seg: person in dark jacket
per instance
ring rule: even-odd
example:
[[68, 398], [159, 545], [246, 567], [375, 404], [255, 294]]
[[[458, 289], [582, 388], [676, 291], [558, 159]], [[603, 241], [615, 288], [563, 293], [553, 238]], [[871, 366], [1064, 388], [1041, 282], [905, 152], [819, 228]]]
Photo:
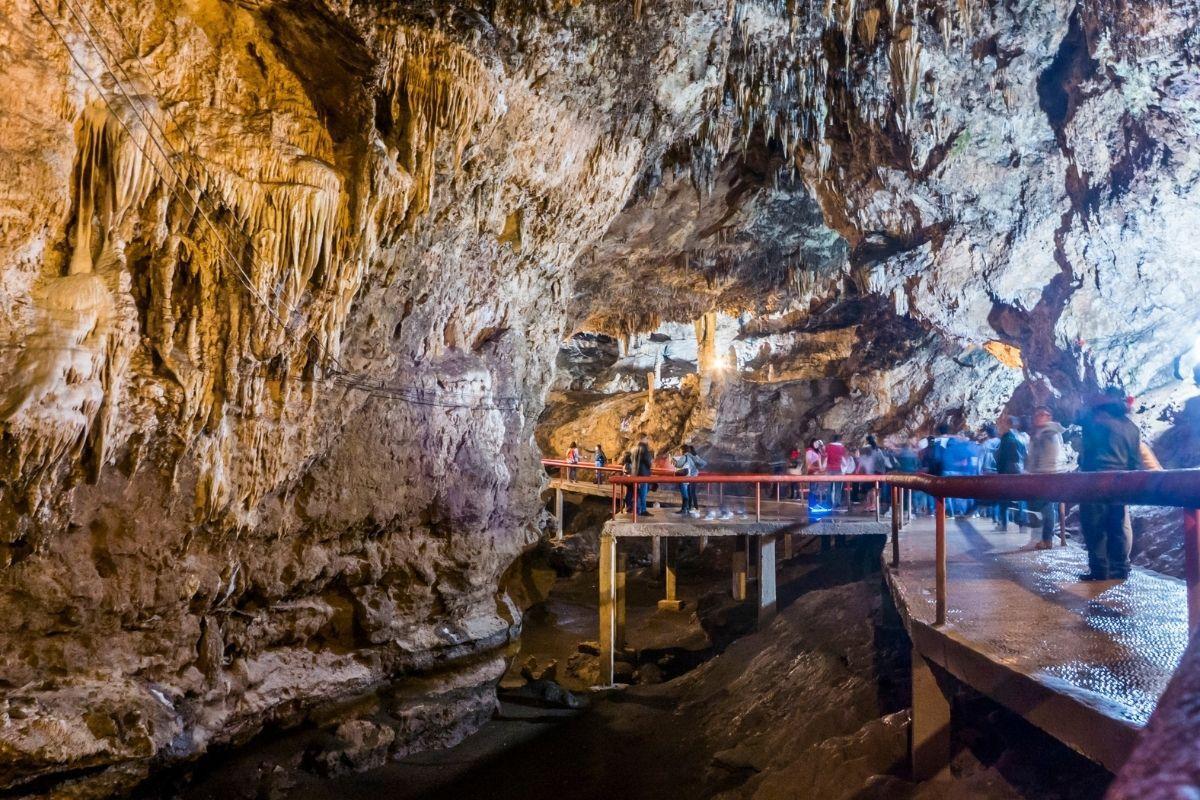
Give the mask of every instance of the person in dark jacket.
[[[1116, 387], [1107, 387], [1081, 421], [1082, 435], [1080, 471], [1139, 470], [1142, 466], [1140, 431], [1128, 416], [1124, 392]], [[1085, 503], [1080, 506], [1081, 526], [1088, 552], [1089, 572], [1079, 576], [1084, 581], [1123, 580], [1128, 577], [1130, 552], [1132, 544], [1132, 531], [1125, 506], [1106, 503]]]
[[[652, 476], [654, 456], [650, 446], [648, 434], [642, 433], [639, 437], [639, 442], [634, 452], [633, 459], [633, 465], [635, 469], [635, 474], [640, 477]], [[638, 483], [637, 488], [637, 515], [653, 516], [648, 513], [646, 506], [646, 501], [650, 483]]]
[[[624, 451], [623, 455], [620, 462], [622, 466], [625, 475], [635, 475], [634, 458], [634, 448], [630, 447]], [[632, 513], [634, 506], [634, 497], [635, 493], [632, 485], [627, 484], [625, 487], [624, 506], [626, 513]]]
[[[1027, 447], [1021, 435], [1022, 421], [1018, 416], [1009, 417], [1007, 429], [1001, 439], [995, 455], [997, 474], [1008, 475], [1022, 474], [1025, 470], [1025, 461], [1027, 454]], [[1009, 509], [1014, 507], [1019, 529], [1024, 529], [1024, 521], [1025, 503], [1002, 500], [999, 504], [997, 526], [1000, 531], [1007, 531], [1008, 527]]]

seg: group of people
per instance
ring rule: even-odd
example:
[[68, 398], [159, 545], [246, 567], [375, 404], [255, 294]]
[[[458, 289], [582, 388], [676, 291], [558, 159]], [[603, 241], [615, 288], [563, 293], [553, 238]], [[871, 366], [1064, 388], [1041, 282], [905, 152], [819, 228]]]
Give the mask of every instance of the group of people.
[[[1055, 474], [1070, 470], [1063, 428], [1048, 407], [1038, 406], [1028, 420], [1010, 415], [998, 426], [989, 424], [974, 433], [941, 423], [933, 434], [883, 447], [871, 434], [854, 450], [834, 435], [828, 443], [814, 438], [802, 454], [798, 448], [789, 453], [786, 471], [795, 475], [885, 475], [891, 473], [924, 473], [936, 476]], [[1109, 387], [1078, 418], [1080, 428], [1078, 470], [1085, 472], [1116, 470], [1162, 469], [1129, 416], [1132, 401], [1120, 389]], [[1089, 572], [1079, 577], [1087, 582], [1127, 578], [1133, 531], [1126, 506], [1104, 503], [1083, 503], [1080, 508], [1080, 522], [1089, 557]], [[991, 518], [999, 531], [1007, 531], [1014, 522], [1020, 532], [1033, 525], [1041, 528], [1037, 549], [1053, 548], [1059, 504], [1048, 501], [979, 503], [968, 498], [946, 498], [946, 513], [953, 516]], [[656, 457], [647, 434], [641, 433], [619, 459], [626, 474], [646, 477], [665, 472], [696, 477], [707, 464], [690, 444]], [[814, 484], [807, 500], [813, 512], [849, 511], [856, 498], [868, 506], [885, 505], [889, 492], [875, 499], [873, 483], [854, 484], [848, 493], [841, 482]], [[625, 510], [649, 517], [646, 502], [650, 484], [626, 487]], [[680, 482], [680, 515], [698, 515], [699, 503], [694, 484]], [[934, 498], [914, 491], [912, 508], [916, 514], [933, 513]], [[609, 463], [601, 445], [596, 446], [592, 460], [597, 467]], [[573, 441], [566, 461], [579, 464], [584, 455]], [[789, 496], [794, 500], [802, 497], [800, 481], [789, 486]]]
[[[874, 435], [869, 435], [855, 454], [841, 440], [841, 436], [835, 433], [828, 444], [819, 439], [811, 439], [802, 459], [798, 448], [789, 452], [787, 472], [794, 475], [881, 475], [896, 470], [897, 463], [893, 454], [880, 447]], [[871, 506], [876, 502], [873, 485], [869, 486], [861, 497], [855, 498], [860, 485], [852, 484], [850, 493], [845, 492], [842, 482], [815, 484], [809, 495], [810, 510], [818, 513], [826, 511], [849, 511], [856, 498]], [[789, 498], [801, 499], [800, 483], [790, 484]]]
[[[1056, 474], [1070, 470], [1063, 428], [1048, 407], [1038, 406], [1028, 420], [1014, 415], [1005, 419], [999, 427], [988, 423], [979, 432], [956, 431], [948, 424], [939, 425], [933, 434], [884, 449], [869, 435], [855, 456], [836, 436], [827, 444], [819, 440], [811, 441], [801, 462], [797, 449], [790, 454], [788, 471], [794, 474], [847, 474], [924, 473], [937, 476]], [[1085, 472], [1117, 470], [1162, 469], [1129, 416], [1133, 400], [1112, 386], [1095, 398], [1077, 420], [1080, 428], [1078, 470]], [[1085, 503], [1080, 505], [1080, 522], [1089, 557], [1089, 570], [1079, 578], [1086, 581], [1121, 580], [1129, 575], [1132, 527], [1126, 506], [1103, 503]], [[1007, 531], [1013, 522], [1022, 533], [1028, 527], [1040, 527], [1040, 540], [1033, 545], [1037, 549], [1051, 549], [1059, 519], [1059, 504], [1054, 501], [981, 503], [965, 498], [947, 498], [946, 514], [959, 517], [975, 516], [993, 519], [997, 530]], [[815, 510], [849, 510], [850, 498], [843, 507], [842, 483], [832, 483], [827, 491], [815, 486], [808, 499]], [[915, 513], [933, 513], [934, 497], [916, 491], [913, 497]], [[795, 484], [791, 496], [799, 496], [799, 484]]]

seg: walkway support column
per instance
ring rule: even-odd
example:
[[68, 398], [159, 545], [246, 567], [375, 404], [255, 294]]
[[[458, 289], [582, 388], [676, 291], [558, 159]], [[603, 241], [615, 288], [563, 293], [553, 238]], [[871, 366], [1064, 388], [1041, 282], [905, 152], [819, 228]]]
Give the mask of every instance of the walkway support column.
[[1184, 538], [1185, 576], [1187, 591], [1189, 633], [1194, 635], [1200, 623], [1200, 510], [1186, 509], [1184, 513]]
[[616, 642], [617, 598], [617, 541], [615, 537], [604, 535], [600, 541], [599, 590], [599, 682], [601, 686], [612, 686], [614, 682], [614, 671]]
[[651, 550], [651, 568], [653, 576], [657, 579], [662, 576], [662, 539], [658, 536], [650, 536]]
[[658, 610], [673, 611], [680, 611], [683, 603], [677, 599], [677, 576], [678, 540], [674, 537], [664, 537], [663, 544], [666, 550], [664, 559], [665, 565], [665, 599], [658, 601]]
[[731, 557], [732, 571], [732, 585], [731, 589], [733, 599], [737, 601], [744, 601], [747, 596], [747, 561], [748, 549], [747, 536], [738, 534], [735, 538], [734, 550]]
[[947, 563], [945, 521], [945, 498], [938, 496], [935, 500], [935, 538], [936, 604], [935, 625], [944, 625], [946, 620], [947, 590]]
[[626, 627], [626, 588], [627, 554], [618, 552], [616, 564], [615, 587], [615, 612], [614, 635], [614, 649], [624, 651], [626, 647], [625, 631]]
[[901, 528], [901, 516], [903, 512], [899, 494], [903, 491], [892, 486], [891, 493], [891, 529], [892, 533], [891, 538], [892, 553], [891, 566], [898, 568], [900, 561], [899, 532]]
[[951, 753], [951, 708], [929, 665], [914, 646], [911, 652], [912, 676], [912, 705], [911, 746], [912, 776], [915, 781], [930, 780], [949, 765]]
[[555, 514], [556, 524], [555, 526], [557, 539], [562, 539], [564, 534], [563, 517], [564, 494], [562, 488], [555, 488]]
[[758, 606], [757, 613], [758, 623], [760, 627], [769, 622], [775, 615], [777, 610], [776, 537], [772, 535], [757, 536], [759, 541], [758, 554]]

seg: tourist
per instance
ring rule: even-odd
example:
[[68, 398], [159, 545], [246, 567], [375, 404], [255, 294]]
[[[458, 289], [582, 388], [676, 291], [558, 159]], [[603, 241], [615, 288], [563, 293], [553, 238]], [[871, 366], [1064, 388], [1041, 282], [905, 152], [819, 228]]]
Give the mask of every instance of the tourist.
[[[1095, 401], [1092, 407], [1082, 420], [1082, 442], [1079, 469], [1084, 472], [1115, 470], [1139, 470], [1142, 466], [1141, 433], [1129, 417], [1124, 393], [1117, 387], [1108, 387]], [[1080, 507], [1081, 527], [1088, 552], [1089, 572], [1079, 576], [1084, 581], [1124, 580], [1128, 577], [1132, 532], [1125, 506], [1111, 503], [1083, 503]]]
[[598, 485], [603, 483], [603, 472], [601, 468], [605, 467], [608, 462], [607, 456], [604, 451], [602, 445], [598, 443], [595, 448], [594, 455], [594, 466], [597, 468], [595, 472], [595, 483]]
[[[868, 434], [865, 445], [861, 448], [856, 473], [864, 475], [884, 475], [892, 468], [893, 462], [891, 458], [878, 444], [876, 437], [872, 434]], [[876, 491], [884, 488], [883, 484], [869, 484], [865, 505], [870, 508], [878, 504], [883, 505], [882, 498], [888, 496], [886, 492], [881, 496], [876, 496]]]
[[[988, 476], [997, 474], [996, 455], [1000, 442], [997, 426], [991, 422], [984, 425], [981, 435], [982, 436], [979, 475]], [[993, 503], [987, 507], [988, 516], [996, 522], [1000, 519], [1001, 507], [999, 503]]]
[[[633, 462], [637, 477], [650, 477], [653, 473], [653, 465], [654, 457], [648, 434], [642, 432], [640, 436], [634, 453]], [[638, 515], [653, 516], [647, 512], [646, 503], [649, 486], [649, 482], [642, 482], [637, 485], [636, 499]]]
[[[1007, 421], [1006, 429], [1000, 440], [996, 455], [997, 473], [1001, 475], [1015, 475], [1024, 473], [1027, 454], [1027, 446], [1022, 436], [1022, 420], [1016, 416], [1010, 416]], [[1009, 510], [1014, 509], [1019, 531], [1024, 531], [1026, 504], [1018, 501], [1004, 500], [999, 503], [997, 526], [1000, 531], [1008, 531]]]
[[[832, 475], [841, 475], [846, 474], [850, 459], [844, 444], [840, 440], [840, 435], [835, 433], [830, 442], [824, 447], [825, 474]], [[830, 485], [830, 511], [842, 511], [841, 502], [843, 491], [843, 482], [835, 482]], [[847, 498], [847, 508], [850, 502]]]
[[[932, 476], [941, 476], [943, 472], [944, 454], [944, 449], [935, 435], [928, 435], [918, 443], [918, 459], [920, 472]], [[924, 492], [914, 492], [914, 499], [917, 513], [932, 514], [935, 507], [935, 500], [933, 496]], [[938, 425], [938, 431], [949, 434], [949, 426]]]
[[[1056, 474], [1066, 471], [1066, 462], [1063, 437], [1064, 428], [1054, 420], [1050, 409], [1044, 406], [1040, 406], [1034, 411], [1032, 420], [1033, 424], [1025, 470], [1032, 474]], [[1054, 501], [1039, 501], [1038, 505], [1042, 518], [1042, 530], [1041, 539], [1036, 545], [1036, 549], [1050, 549], [1053, 545], [1053, 540], [1057, 517], [1058, 502]]]
[[[690, 457], [691, 467], [690, 476], [695, 477], [699, 476], [702, 470], [709, 464], [705, 459], [699, 456], [693, 445], [686, 445], [686, 451]], [[689, 494], [692, 510], [698, 512], [699, 508], [698, 499], [698, 484], [692, 483]]]
[[[786, 472], [792, 476], [802, 476], [804, 473], [804, 469], [800, 459], [790, 459]], [[802, 483], [798, 481], [789, 484], [789, 493], [788, 498], [792, 500], [797, 500], [802, 498]]]
[[[577, 443], [572, 441], [566, 455], [566, 461], [570, 464], [578, 464], [580, 461], [580, 452]], [[577, 470], [573, 467], [568, 470], [568, 480], [572, 481], [576, 480], [577, 474]]]
[[[676, 476], [687, 476], [691, 474], [689, 467], [690, 459], [686, 446], [681, 446], [677, 455], [672, 457], [672, 463]], [[691, 507], [689, 492], [689, 484], [681, 481], [678, 485], [680, 496], [680, 507], [677, 513], [681, 515], [687, 515]]]
[[[943, 475], [950, 477], [965, 477], [977, 474], [978, 458], [969, 435], [965, 432], [955, 435], [948, 430], [942, 441], [943, 453]], [[947, 498], [947, 514], [957, 517], [967, 517], [972, 509], [973, 501], [963, 498]]]
[[[621, 464], [625, 475], [632, 476], [636, 474], [636, 470], [634, 464], [634, 447], [632, 446], [624, 451], [621, 461]], [[625, 489], [624, 504], [627, 513], [633, 513], [635, 492], [632, 484], [626, 484]]]
[[[806, 450], [805, 457], [804, 472], [808, 475], [824, 475], [826, 470], [825, 445], [821, 439], [813, 439]], [[827, 493], [823, 484], [810, 484], [809, 499], [810, 509], [814, 511], [829, 510], [821, 508], [820, 504]]]

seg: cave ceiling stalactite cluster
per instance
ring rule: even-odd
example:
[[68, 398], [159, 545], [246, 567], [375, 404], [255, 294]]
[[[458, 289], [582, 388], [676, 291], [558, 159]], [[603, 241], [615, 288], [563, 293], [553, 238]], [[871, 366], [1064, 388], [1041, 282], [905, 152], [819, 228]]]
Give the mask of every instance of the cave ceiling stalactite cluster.
[[[1097, 382], [1122, 380], [1166, 423], [1194, 389], [1186, 374], [1198, 325], [1189, 234], [1200, 222], [1198, 12], [1184, 1], [1112, 0], [1096, 3], [965, 0], [692, 0], [441, 3], [3, 0], [0, 176], [0, 615], [4, 645], [0, 789], [63, 784], [78, 796], [102, 796], [134, 785], [154, 768], [303, 715], [311, 705], [421, 674], [439, 724], [412, 725], [404, 748], [453, 742], [491, 707], [500, 647], [519, 631], [520, 613], [499, 585], [510, 562], [537, 535], [539, 467], [533, 441], [562, 339], [576, 329], [625, 334], [741, 313], [749, 327], [736, 358], [831, 426], [975, 404], [992, 414], [1018, 386], [1066, 405]], [[779, 405], [749, 383], [726, 391], [724, 412], [769, 427]]]

